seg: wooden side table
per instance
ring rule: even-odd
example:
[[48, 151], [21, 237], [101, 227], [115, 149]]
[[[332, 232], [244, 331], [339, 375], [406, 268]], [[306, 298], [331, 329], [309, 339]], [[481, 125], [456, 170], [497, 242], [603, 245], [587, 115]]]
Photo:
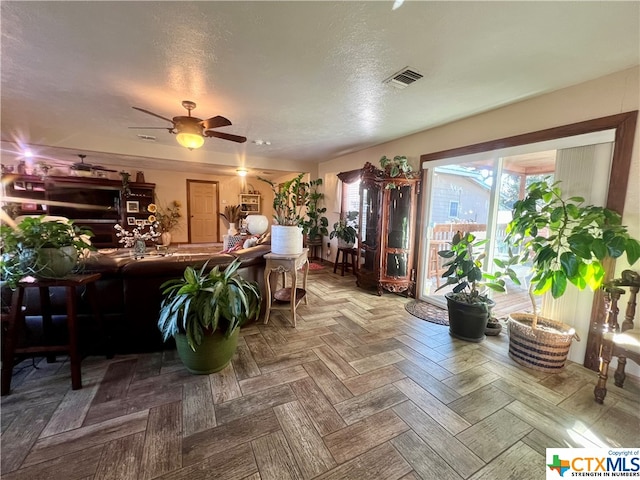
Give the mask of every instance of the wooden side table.
[[[68, 353], [70, 358], [72, 390], [82, 389], [81, 374], [81, 359], [78, 347], [78, 336], [76, 294], [76, 287], [86, 286], [89, 298], [100, 329], [103, 333], [101, 316], [97, 302], [95, 282], [101, 277], [100, 273], [71, 275], [60, 279], [35, 279], [29, 276], [20, 281], [12, 296], [10, 312], [7, 316], [7, 332], [2, 357], [1, 382], [1, 395], [9, 394], [15, 354], [20, 353], [26, 354], [64, 352]], [[37, 287], [40, 291], [41, 312], [45, 337], [45, 341], [52, 324], [49, 297], [49, 287], [66, 287], [66, 296], [68, 343], [63, 345], [49, 345], [17, 347], [18, 328], [24, 324], [22, 305], [25, 288]]]
[[[266, 260], [265, 273], [265, 285], [267, 292], [267, 303], [264, 324], [267, 324], [271, 310], [290, 310], [292, 317], [293, 327], [296, 328], [296, 309], [300, 302], [304, 299], [305, 305], [309, 303], [306, 295], [307, 279], [309, 266], [308, 255], [308, 249], [304, 248], [302, 254], [292, 255], [283, 255], [270, 253], [263, 256]], [[274, 272], [283, 274], [283, 287], [272, 294], [271, 274]], [[298, 270], [303, 269], [303, 288], [297, 288]], [[286, 288], [286, 273], [289, 273], [291, 277], [291, 288]], [[276, 280], [273, 284], [273, 290], [277, 285], [277, 276]]]

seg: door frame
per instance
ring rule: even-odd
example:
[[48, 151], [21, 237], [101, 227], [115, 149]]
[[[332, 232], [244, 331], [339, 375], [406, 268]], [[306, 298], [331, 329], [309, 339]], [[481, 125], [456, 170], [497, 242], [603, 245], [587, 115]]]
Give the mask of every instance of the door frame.
[[187, 204], [187, 225], [188, 243], [191, 244], [192, 242], [191, 231], [191, 213], [190, 196], [191, 184], [199, 183], [202, 184], [211, 184], [216, 186], [216, 196], [215, 205], [218, 225], [216, 242], [218, 243], [221, 241], [220, 230], [219, 208], [219, 204], [220, 189], [218, 181], [206, 180], [187, 179], [186, 182]]
[[[485, 152], [534, 143], [608, 130], [615, 130], [615, 135], [613, 155], [607, 196], [606, 207], [621, 214], [624, 210], [638, 114], [638, 110], [627, 112], [523, 134], [421, 155], [420, 159], [421, 167], [424, 163], [447, 158]], [[590, 325], [590, 331], [587, 341], [587, 348], [584, 362], [584, 366], [596, 372], [599, 368], [599, 347], [602, 333], [599, 327], [603, 324], [605, 315], [603, 296], [596, 294], [592, 305]], [[605, 263], [606, 280], [610, 279], [614, 272], [615, 260]]]

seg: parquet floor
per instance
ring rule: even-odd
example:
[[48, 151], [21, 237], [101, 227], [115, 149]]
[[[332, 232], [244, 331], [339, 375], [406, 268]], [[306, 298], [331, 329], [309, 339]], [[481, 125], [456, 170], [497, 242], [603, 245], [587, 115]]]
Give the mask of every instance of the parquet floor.
[[112, 358], [90, 357], [83, 360], [83, 390], [70, 391], [68, 364], [39, 362], [37, 370], [24, 361], [14, 375], [13, 393], [2, 399], [2, 478], [35, 480], [174, 479], [418, 479], [544, 479], [546, 446], [639, 446], [640, 388], [632, 381], [622, 390], [611, 385], [604, 406], [593, 402], [594, 373], [572, 363], [561, 375], [545, 375], [517, 366], [507, 356], [507, 339], [504, 334], [475, 345], [451, 339], [446, 328], [407, 315], [402, 305], [408, 300], [388, 293], [381, 297], [355, 288], [354, 277], [334, 275], [329, 268], [310, 273], [310, 305], [299, 308], [298, 328], [294, 330], [280, 313], [272, 315], [269, 325], [254, 325], [244, 328], [236, 358], [224, 372], [207, 376], [193, 376], [185, 371], [174, 351]]

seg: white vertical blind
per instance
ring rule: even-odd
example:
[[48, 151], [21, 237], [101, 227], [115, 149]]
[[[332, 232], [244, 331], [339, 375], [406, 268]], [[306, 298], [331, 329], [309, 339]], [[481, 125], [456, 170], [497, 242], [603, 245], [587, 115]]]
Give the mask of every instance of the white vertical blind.
[[[563, 181], [559, 186], [565, 196], [580, 196], [584, 198], [586, 205], [604, 206], [606, 201], [613, 147], [613, 143], [608, 143], [558, 150], [555, 172], [555, 179]], [[542, 305], [541, 314], [545, 317], [563, 322], [575, 328], [582, 341], [573, 343], [569, 353], [569, 359], [578, 363], [583, 363], [586, 351], [586, 342], [588, 334], [594, 293], [587, 289], [580, 291], [569, 282], [565, 293], [560, 299], [553, 299], [549, 293], [544, 296]]]

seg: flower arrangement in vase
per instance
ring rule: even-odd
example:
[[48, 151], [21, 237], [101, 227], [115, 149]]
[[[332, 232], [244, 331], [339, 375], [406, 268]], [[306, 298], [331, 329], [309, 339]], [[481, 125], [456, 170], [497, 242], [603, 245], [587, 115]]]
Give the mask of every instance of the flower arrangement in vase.
[[[155, 241], [162, 234], [158, 231], [159, 225], [156, 216], [157, 208], [155, 204], [149, 204], [147, 210], [151, 213], [145, 221], [134, 228], [130, 231], [126, 229], [119, 224], [115, 224], [114, 227], [118, 241], [126, 248], [132, 248], [132, 253], [134, 258], [144, 258], [146, 251], [146, 241]], [[144, 230], [148, 227], [148, 231]]]

